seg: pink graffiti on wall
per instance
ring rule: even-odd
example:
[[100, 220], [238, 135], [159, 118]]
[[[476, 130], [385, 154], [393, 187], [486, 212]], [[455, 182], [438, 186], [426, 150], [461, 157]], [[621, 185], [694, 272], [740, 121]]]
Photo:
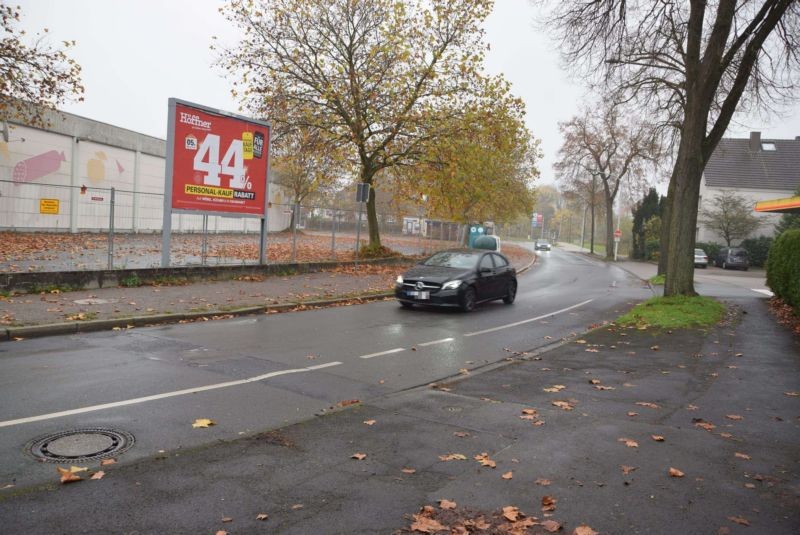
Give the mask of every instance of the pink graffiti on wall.
[[59, 170], [61, 163], [66, 161], [64, 153], [52, 150], [45, 153], [30, 157], [17, 163], [13, 171], [13, 181], [18, 184], [33, 181], [55, 172]]

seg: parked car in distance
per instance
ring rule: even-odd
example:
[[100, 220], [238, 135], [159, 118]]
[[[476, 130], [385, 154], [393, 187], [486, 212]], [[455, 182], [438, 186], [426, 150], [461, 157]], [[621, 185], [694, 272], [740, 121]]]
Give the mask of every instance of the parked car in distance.
[[438, 252], [396, 278], [395, 295], [403, 308], [410, 308], [417, 304], [440, 306], [458, 307], [467, 312], [473, 310], [478, 303], [501, 299], [507, 304], [513, 304], [517, 290], [516, 270], [504, 255], [497, 252], [478, 249], [452, 249]]
[[745, 271], [749, 270], [749, 260], [747, 252], [744, 248], [738, 247], [725, 247], [720, 249], [715, 259], [715, 265], [724, 269], [741, 269]]
[[694, 249], [694, 267], [699, 267], [704, 269], [708, 267], [708, 257], [703, 249]]
[[545, 239], [537, 239], [535, 242], [535, 249], [536, 251], [541, 250], [551, 251], [551, 245], [549, 241]]
[[492, 235], [483, 235], [476, 238], [473, 244], [473, 248], [480, 249], [495, 251], [501, 251], [501, 245], [499, 237]]

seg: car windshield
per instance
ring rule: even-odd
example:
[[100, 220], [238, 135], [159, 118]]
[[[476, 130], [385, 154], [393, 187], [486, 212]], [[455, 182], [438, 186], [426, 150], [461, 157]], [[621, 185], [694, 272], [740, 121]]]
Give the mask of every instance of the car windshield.
[[695, 249], [695, 255], [705, 255], [706, 253], [701, 249]]
[[441, 252], [434, 255], [423, 262], [423, 265], [430, 266], [435, 266], [466, 269], [467, 268], [473, 268], [476, 266], [479, 256], [475, 254], [458, 252]]

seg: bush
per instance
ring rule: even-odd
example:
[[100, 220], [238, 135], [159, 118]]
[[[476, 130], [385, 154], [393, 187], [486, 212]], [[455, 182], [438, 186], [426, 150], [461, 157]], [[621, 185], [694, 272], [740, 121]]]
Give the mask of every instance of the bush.
[[645, 248], [645, 260], [658, 260], [660, 253], [660, 244], [659, 240], [655, 239], [650, 239], [646, 241]]
[[800, 229], [792, 229], [784, 232], [776, 239], [769, 251], [767, 266], [767, 284], [776, 296], [788, 303], [796, 312], [800, 314]]
[[359, 257], [363, 259], [367, 259], [382, 258], [388, 257], [397, 256], [398, 253], [386, 247], [382, 246], [377, 247], [373, 245], [361, 245], [359, 252]]
[[773, 237], [759, 236], [761, 237], [747, 239], [741, 242], [741, 246], [747, 251], [751, 266], [764, 267], [766, 264], [769, 250], [773, 242]]
[[709, 260], [709, 264], [713, 264], [718, 252], [724, 245], [719, 243], [711, 242], [698, 242], [695, 244], [695, 248], [704, 250], [707, 255]]

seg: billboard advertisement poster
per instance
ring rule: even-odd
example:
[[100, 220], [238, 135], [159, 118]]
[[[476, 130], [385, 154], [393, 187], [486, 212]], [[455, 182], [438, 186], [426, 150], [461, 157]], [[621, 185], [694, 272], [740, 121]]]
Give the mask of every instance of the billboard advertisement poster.
[[176, 100], [170, 110], [173, 114], [168, 142], [172, 150], [171, 183], [171, 210], [255, 217], [264, 217], [266, 208], [267, 180], [270, 134], [269, 124]]

